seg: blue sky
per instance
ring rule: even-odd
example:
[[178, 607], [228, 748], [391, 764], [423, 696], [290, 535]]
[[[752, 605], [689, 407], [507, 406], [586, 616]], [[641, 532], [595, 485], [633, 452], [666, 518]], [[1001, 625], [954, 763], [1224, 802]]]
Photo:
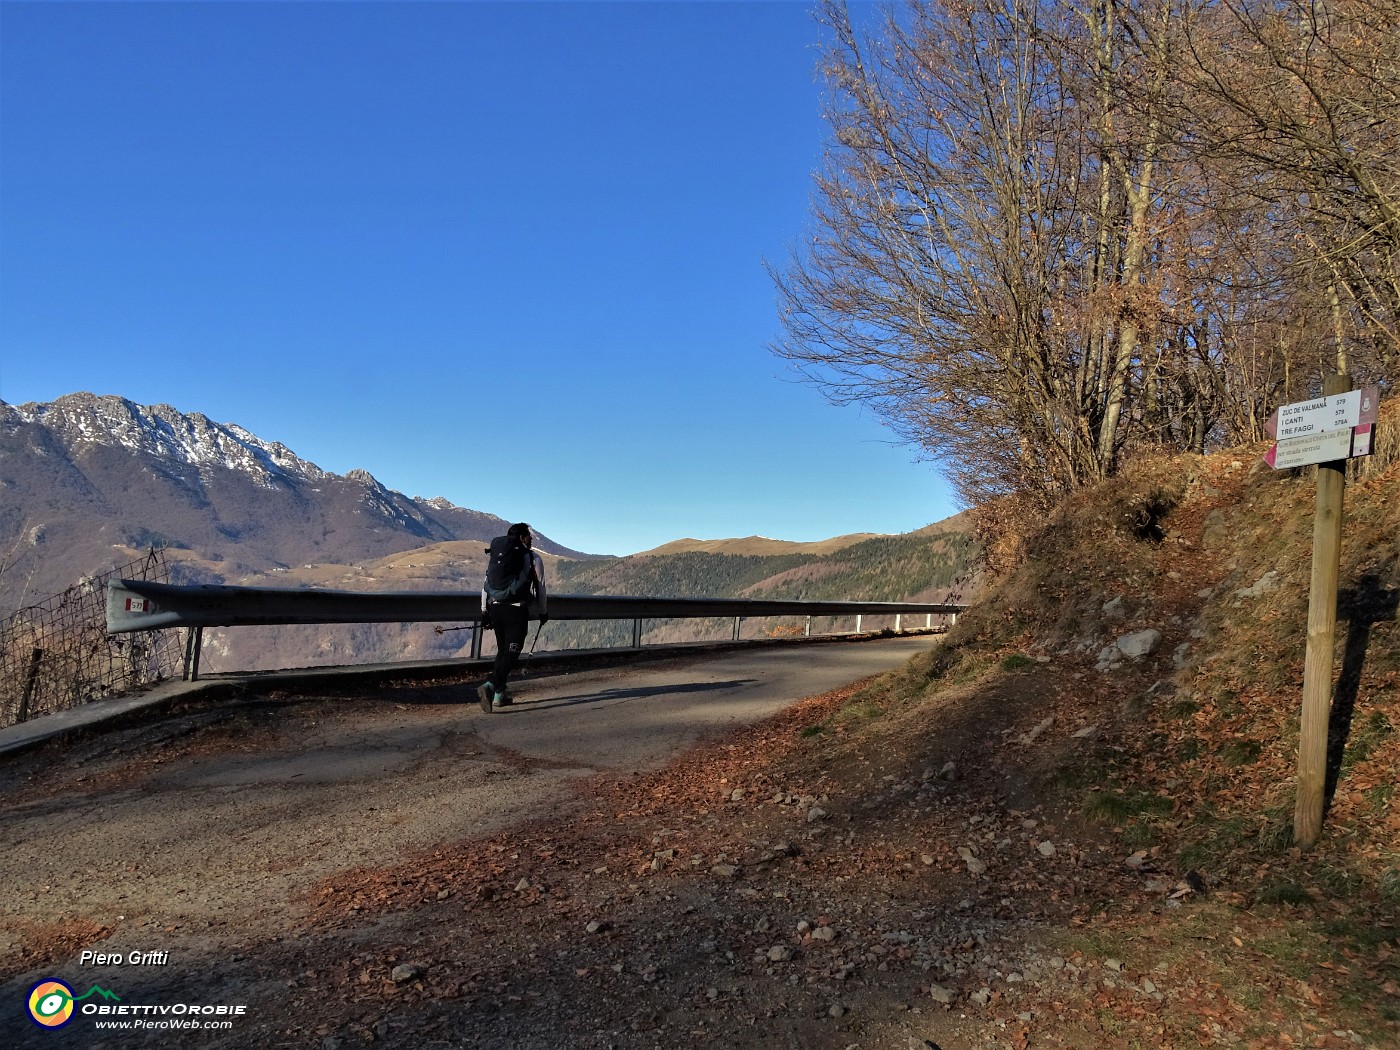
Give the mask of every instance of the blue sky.
[[779, 334], [774, 291], [763, 261], [781, 263], [804, 235], [812, 182], [827, 139], [816, 67], [823, 30], [800, 2], [342, 3], [0, 3], [0, 399], [16, 405], [86, 389], [234, 422], [334, 472], [366, 468], [389, 487], [524, 521], [575, 549], [626, 554], [677, 538], [763, 535], [806, 541], [855, 531], [908, 532], [956, 511], [940, 476], [860, 407], [831, 407], [766, 348]]

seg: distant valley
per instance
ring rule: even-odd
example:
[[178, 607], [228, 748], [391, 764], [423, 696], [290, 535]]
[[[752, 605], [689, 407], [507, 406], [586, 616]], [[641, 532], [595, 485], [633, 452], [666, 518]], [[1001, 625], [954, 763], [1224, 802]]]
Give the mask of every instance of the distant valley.
[[[149, 546], [164, 546], [174, 581], [355, 590], [477, 590], [484, 574], [484, 543], [505, 530], [505, 520], [438, 499], [425, 500], [388, 489], [365, 471], [334, 475], [238, 427], [162, 406], [139, 406], [120, 398], [79, 393], [48, 404], [0, 405], [0, 607], [6, 613], [139, 555]], [[966, 589], [976, 544], [959, 516], [906, 535], [857, 534], [808, 544], [757, 537], [716, 540], [684, 539], [626, 558], [590, 556], [542, 536], [539, 541], [553, 592], [675, 596], [746, 596], [803, 599], [942, 600]], [[359, 625], [236, 629], [205, 634], [209, 670], [451, 657], [466, 652], [467, 632], [436, 633], [431, 625]], [[617, 643], [624, 628], [618, 625], [551, 622], [540, 648]], [[649, 625], [648, 642], [688, 640], [716, 626], [682, 621]]]

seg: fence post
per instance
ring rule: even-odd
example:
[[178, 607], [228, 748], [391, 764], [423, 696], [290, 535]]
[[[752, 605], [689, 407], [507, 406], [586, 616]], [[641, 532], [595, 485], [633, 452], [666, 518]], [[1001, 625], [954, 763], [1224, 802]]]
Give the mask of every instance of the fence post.
[[18, 711], [17, 722], [23, 722], [27, 720], [29, 712], [29, 707], [36, 682], [44, 650], [39, 647], [33, 647], [30, 660], [26, 675], [25, 683]]
[[632, 649], [640, 649], [642, 646], [642, 619], [638, 617], [633, 620], [633, 628]]
[[896, 614], [894, 629], [897, 634], [901, 632], [902, 618], [902, 614]]
[[806, 618], [804, 629], [804, 637], [810, 637], [811, 633], [811, 624], [812, 618], [809, 614]]
[[483, 638], [483, 626], [480, 620], [473, 623], [469, 654], [469, 659], [478, 661], [481, 657]]
[[740, 637], [740, 631], [741, 617], [737, 616], [734, 618], [733, 627], [732, 640], [738, 641]]
[[856, 618], [855, 633], [861, 633], [862, 627], [862, 615], [857, 613]]

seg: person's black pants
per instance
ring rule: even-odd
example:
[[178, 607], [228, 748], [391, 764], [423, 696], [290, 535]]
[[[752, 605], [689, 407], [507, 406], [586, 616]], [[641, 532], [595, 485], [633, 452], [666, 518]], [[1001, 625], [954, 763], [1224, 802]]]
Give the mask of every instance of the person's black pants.
[[488, 679], [495, 693], [505, 692], [508, 677], [518, 662], [528, 633], [528, 609], [522, 605], [505, 604], [490, 602], [488, 606], [488, 614], [491, 620], [497, 644], [497, 651], [493, 670]]

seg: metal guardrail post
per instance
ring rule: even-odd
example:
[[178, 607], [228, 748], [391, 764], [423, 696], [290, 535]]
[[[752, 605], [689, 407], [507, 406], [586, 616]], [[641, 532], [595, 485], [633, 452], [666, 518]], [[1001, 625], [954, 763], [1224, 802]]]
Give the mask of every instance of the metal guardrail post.
[[481, 658], [481, 653], [483, 641], [483, 628], [481, 622], [478, 621], [473, 624], [470, 647], [470, 659], [477, 660]]
[[633, 619], [633, 627], [632, 648], [639, 649], [642, 647], [642, 619], [640, 617]]
[[862, 630], [862, 615], [858, 613], [856, 617], [855, 633], [859, 634]]
[[902, 614], [896, 614], [894, 629], [896, 633], [900, 633], [902, 628]]
[[811, 633], [811, 624], [812, 618], [809, 614], [806, 618], [804, 629], [804, 637], [810, 637]]
[[742, 618], [738, 616], [734, 617], [733, 627], [732, 640], [738, 641], [740, 637], [740, 627]]
[[196, 626], [189, 631], [186, 638], [186, 648], [184, 660], [183, 681], [198, 681], [200, 655], [202, 643], [203, 626]]

